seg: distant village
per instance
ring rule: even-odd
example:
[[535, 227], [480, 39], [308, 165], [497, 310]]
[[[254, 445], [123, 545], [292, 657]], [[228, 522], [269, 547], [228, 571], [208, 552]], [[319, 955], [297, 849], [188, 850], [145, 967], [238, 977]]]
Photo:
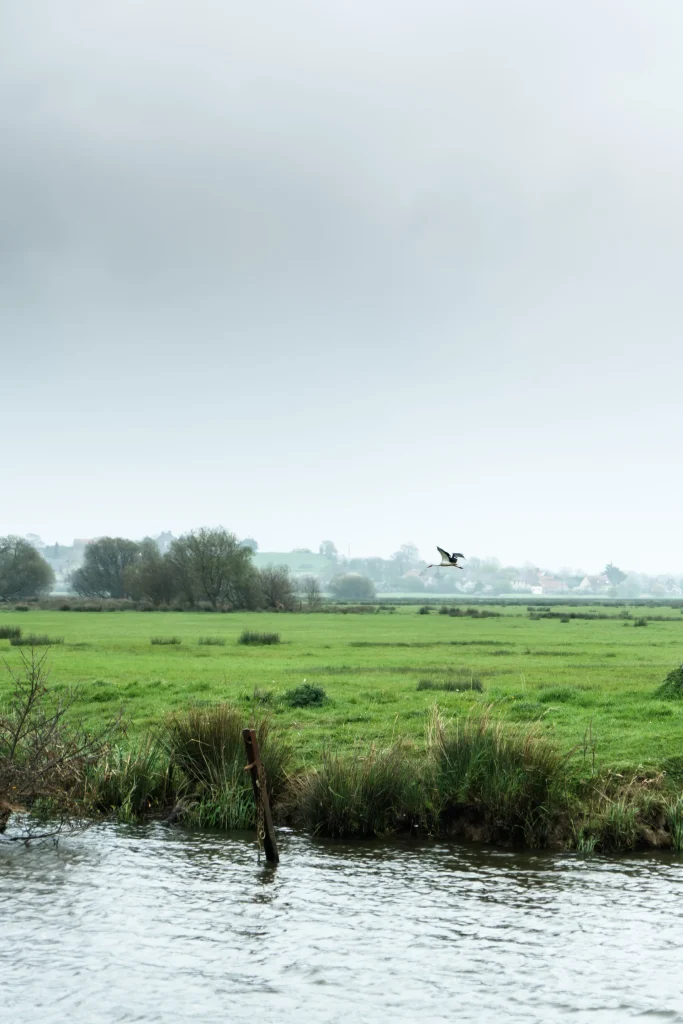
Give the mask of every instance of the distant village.
[[[252, 548], [254, 565], [260, 570], [269, 565], [286, 566], [295, 584], [307, 576], [315, 576], [324, 592], [333, 579], [342, 575], [357, 575], [372, 580], [377, 593], [392, 596], [442, 595], [556, 597], [671, 598], [683, 597], [683, 580], [667, 574], [652, 576], [625, 570], [607, 563], [602, 572], [592, 573], [567, 569], [554, 572], [528, 565], [522, 567], [504, 566], [495, 558], [469, 558], [464, 562], [462, 572], [432, 569], [425, 573], [425, 564], [414, 544], [405, 544], [388, 559], [378, 557], [352, 558], [341, 555], [332, 541], [322, 541], [317, 551], [299, 548], [289, 552], [262, 552], [254, 539], [245, 539], [241, 544]], [[36, 535], [27, 535], [26, 539], [39, 550], [55, 572], [54, 594], [69, 594], [71, 574], [82, 564], [86, 548], [95, 538], [77, 538], [69, 545], [47, 545]], [[153, 537], [162, 554], [168, 550], [175, 536], [168, 531]]]

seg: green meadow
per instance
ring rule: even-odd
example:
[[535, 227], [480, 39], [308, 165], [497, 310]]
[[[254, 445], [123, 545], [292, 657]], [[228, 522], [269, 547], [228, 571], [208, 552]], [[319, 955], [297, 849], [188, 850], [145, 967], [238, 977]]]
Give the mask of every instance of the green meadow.
[[[368, 614], [318, 614], [11, 611], [0, 613], [0, 626], [19, 626], [24, 635], [36, 634], [63, 641], [50, 648], [51, 685], [58, 689], [74, 688], [79, 692], [78, 709], [90, 724], [100, 723], [123, 708], [130, 736], [156, 724], [168, 713], [194, 703], [232, 702], [244, 709], [244, 717], [270, 715], [274, 725], [288, 731], [299, 764], [313, 763], [324, 748], [347, 749], [404, 736], [423, 744], [428, 713], [436, 702], [448, 718], [492, 705], [492, 715], [513, 723], [534, 722], [563, 750], [577, 748], [577, 759], [604, 769], [665, 768], [674, 776], [683, 768], [683, 702], [659, 700], [654, 693], [669, 671], [683, 661], [683, 615], [678, 608], [619, 608], [602, 605], [578, 610], [609, 618], [531, 618], [526, 606], [486, 607], [498, 615], [481, 618], [420, 613], [414, 605]], [[319, 706], [291, 707], [285, 695], [305, 682], [324, 689], [328, 700]], [[238, 644], [243, 630], [280, 633], [282, 643], [265, 646]], [[9, 667], [19, 667], [21, 648], [0, 639], [0, 655]], [[10, 691], [9, 673], [0, 673], [0, 699]], [[553, 606], [553, 613], [575, 614], [578, 608]], [[152, 638], [174, 638], [180, 643], [151, 643]], [[633, 625], [643, 615], [647, 626]]]

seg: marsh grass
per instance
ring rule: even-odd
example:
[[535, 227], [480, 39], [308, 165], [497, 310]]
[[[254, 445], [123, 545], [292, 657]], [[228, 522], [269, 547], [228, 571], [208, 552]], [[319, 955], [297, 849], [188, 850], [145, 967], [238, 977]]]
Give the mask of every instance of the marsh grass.
[[547, 846], [567, 810], [574, 779], [568, 763], [569, 756], [560, 752], [540, 733], [538, 725], [514, 725], [492, 720], [490, 707], [482, 715], [472, 711], [466, 718], [447, 723], [436, 707], [432, 713], [428, 732], [429, 748], [434, 764], [435, 780], [442, 804], [442, 813], [446, 818], [473, 813], [480, 819], [485, 837], [491, 841], [522, 842], [529, 846]]
[[683, 851], [683, 795], [679, 795], [671, 801], [667, 810], [667, 824], [671, 835], [672, 845], [673, 849], [677, 852]]
[[23, 637], [19, 631], [19, 634], [9, 638], [11, 646], [20, 647], [26, 646], [30, 647], [51, 646], [61, 645], [65, 642], [63, 637], [52, 637], [45, 635], [30, 634]]
[[9, 639], [9, 640], [21, 638], [21, 628], [12, 626], [0, 626], [0, 639]]
[[226, 641], [225, 637], [219, 636], [203, 636], [198, 638], [197, 644], [203, 646], [226, 646]]
[[169, 760], [158, 736], [147, 734], [131, 746], [125, 747], [118, 745], [107, 751], [104, 756], [85, 777], [85, 803], [100, 812], [109, 813], [113, 812], [120, 821], [135, 822], [155, 808], [164, 807], [173, 796], [173, 790]]
[[421, 781], [419, 768], [405, 743], [397, 742], [384, 749], [373, 745], [365, 754], [345, 755], [327, 750], [323, 752], [320, 765], [295, 781], [292, 794], [296, 820], [317, 835], [331, 837], [366, 837], [387, 835], [410, 826], [425, 815], [425, 791]]
[[154, 636], [149, 639], [152, 646], [174, 646], [181, 645], [182, 641], [180, 637], [176, 636]]
[[273, 645], [281, 643], [281, 637], [279, 633], [259, 632], [248, 630], [244, 630], [238, 639], [238, 643], [244, 645]]
[[[243, 791], [251, 792], [250, 778], [244, 770], [246, 762], [242, 731], [245, 725], [243, 712], [235, 706], [223, 703], [207, 707], [193, 706], [170, 716], [167, 720], [164, 735], [164, 743], [174, 770], [177, 774], [176, 783], [181, 795], [191, 795], [212, 801], [215, 807], [224, 802], [226, 793], [234, 798]], [[272, 733], [269, 719], [263, 718], [255, 724], [261, 756], [265, 771], [269, 795], [274, 801], [281, 794], [291, 766], [291, 750], [282, 736]]]

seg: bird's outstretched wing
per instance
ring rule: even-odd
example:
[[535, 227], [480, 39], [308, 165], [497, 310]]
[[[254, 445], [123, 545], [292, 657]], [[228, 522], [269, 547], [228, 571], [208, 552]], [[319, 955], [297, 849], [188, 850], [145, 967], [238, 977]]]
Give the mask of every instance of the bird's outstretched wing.
[[437, 550], [443, 559], [450, 561], [450, 556], [447, 551], [437, 545]]
[[454, 552], [452, 556], [454, 558], [460, 558], [464, 559], [465, 558], [464, 554], [460, 553], [456, 553]]

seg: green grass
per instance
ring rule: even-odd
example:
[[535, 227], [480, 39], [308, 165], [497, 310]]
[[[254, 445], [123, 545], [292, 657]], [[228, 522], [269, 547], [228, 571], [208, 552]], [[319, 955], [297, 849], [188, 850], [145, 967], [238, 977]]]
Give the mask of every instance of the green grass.
[[[492, 705], [491, 717], [511, 723], [538, 722], [538, 730], [563, 752], [581, 743], [590, 730], [599, 767], [658, 769], [679, 756], [683, 722], [683, 701], [660, 700], [655, 693], [670, 671], [683, 662], [683, 614], [663, 606], [646, 629], [624, 629], [623, 609], [598, 608], [608, 619], [529, 619], [525, 606], [497, 606], [499, 617], [417, 615], [415, 606], [399, 606], [394, 613], [322, 615], [269, 613], [240, 613], [211, 618], [211, 627], [226, 645], [199, 644], [208, 631], [204, 613], [125, 612], [99, 615], [73, 615], [58, 611], [0, 612], [0, 627], [21, 627], [25, 633], [64, 637], [64, 643], [50, 650], [51, 686], [79, 690], [79, 710], [92, 725], [111, 717], [112, 709], [124, 705], [131, 738], [163, 720], [166, 714], [195, 703], [233, 702], [244, 709], [245, 724], [254, 708], [253, 693], [272, 693], [272, 723], [289, 734], [296, 764], [316, 764], [324, 749], [353, 750], [377, 743], [385, 747], [400, 735], [423, 747], [426, 718], [436, 698], [447, 717]], [[324, 706], [297, 708], [286, 705], [283, 695], [304, 682], [323, 686], [330, 699]], [[420, 679], [470, 679], [482, 679], [485, 692], [417, 690]], [[237, 642], [244, 630], [255, 632], [282, 630], [286, 645], [242, 645]], [[0, 639], [0, 656], [16, 669], [21, 652]], [[182, 640], [182, 645], [151, 645], [150, 635], [166, 636], [172, 629]], [[9, 674], [0, 670], [0, 699], [10, 690]]]

